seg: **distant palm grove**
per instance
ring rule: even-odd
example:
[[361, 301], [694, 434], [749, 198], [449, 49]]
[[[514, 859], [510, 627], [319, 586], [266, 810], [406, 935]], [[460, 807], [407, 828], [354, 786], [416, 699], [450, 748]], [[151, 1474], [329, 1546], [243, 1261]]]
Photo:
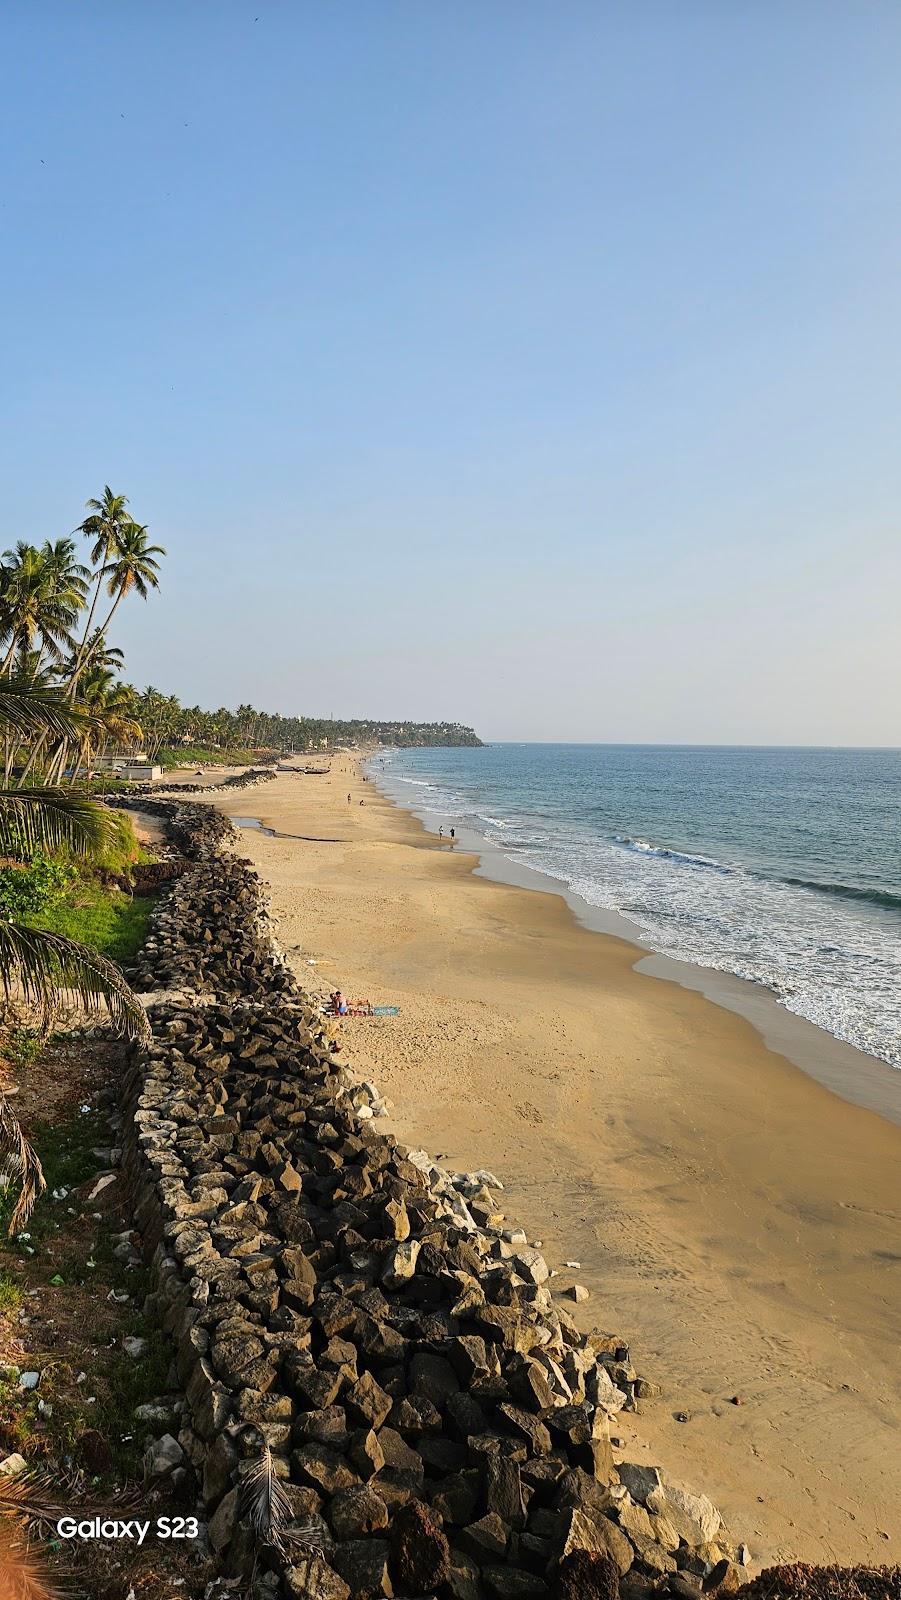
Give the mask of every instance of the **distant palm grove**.
[[267, 713], [244, 704], [233, 710], [203, 711], [199, 706], [183, 707], [175, 696], [165, 696], [151, 686], [133, 699], [135, 714], [142, 728], [146, 753], [154, 760], [159, 754], [174, 755], [183, 747], [214, 750], [225, 754], [241, 751], [271, 751], [283, 754], [311, 752], [345, 746], [477, 746], [481, 744], [473, 729], [456, 723], [424, 723], [370, 719], [341, 720]]

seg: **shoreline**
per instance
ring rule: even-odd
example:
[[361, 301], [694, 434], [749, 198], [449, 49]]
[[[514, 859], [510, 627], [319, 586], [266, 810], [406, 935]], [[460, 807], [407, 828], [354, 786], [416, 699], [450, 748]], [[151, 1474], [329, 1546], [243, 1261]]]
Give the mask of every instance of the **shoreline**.
[[449, 851], [343, 762], [329, 779], [279, 778], [256, 798], [216, 796], [226, 813], [256, 812], [275, 837], [248, 829], [240, 842], [270, 886], [283, 944], [301, 980], [403, 1004], [399, 1021], [360, 1023], [343, 1034], [351, 1059], [395, 1100], [391, 1131], [459, 1167], [498, 1169], [510, 1208], [557, 1266], [575, 1257], [592, 1298], [577, 1314], [586, 1327], [600, 1323], [629, 1339], [639, 1368], [664, 1385], [664, 1395], [622, 1428], [631, 1459], [658, 1460], [679, 1478], [704, 1486], [751, 1545], [755, 1563], [784, 1558], [884, 1561], [900, 1537], [897, 1318], [891, 1274], [897, 1272], [897, 1205], [891, 1173], [898, 1170], [901, 1136], [895, 1126], [838, 1098], [764, 1043], [752, 1025], [695, 992], [637, 971], [635, 945], [580, 928], [562, 895], [503, 885], [476, 874], [476, 857]]
[[[511, 859], [502, 848], [470, 828], [457, 826], [457, 839], [464, 852], [479, 856], [474, 874], [533, 892], [561, 895], [578, 924], [594, 933], [618, 938], [634, 946], [637, 972], [677, 984], [698, 993], [751, 1023], [772, 1051], [781, 1054], [843, 1100], [869, 1110], [901, 1127], [901, 1071], [783, 1006], [771, 989], [722, 970], [656, 952], [639, 927], [623, 913], [592, 905], [562, 880], [528, 862]], [[366, 775], [387, 802], [413, 817], [429, 836], [438, 839], [427, 815], [378, 781], [384, 774], [370, 772]]]

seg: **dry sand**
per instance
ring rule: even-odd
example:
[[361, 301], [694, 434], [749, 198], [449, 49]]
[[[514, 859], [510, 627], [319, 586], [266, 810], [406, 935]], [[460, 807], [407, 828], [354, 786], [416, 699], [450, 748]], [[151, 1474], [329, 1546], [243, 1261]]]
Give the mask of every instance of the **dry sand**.
[[641, 954], [632, 944], [579, 927], [563, 898], [474, 877], [475, 857], [452, 851], [377, 793], [345, 760], [327, 777], [282, 776], [265, 787], [214, 798], [228, 815], [255, 815], [280, 836], [245, 831], [240, 842], [271, 887], [282, 943], [305, 985], [402, 1006], [402, 1016], [342, 1023], [347, 1052], [395, 1104], [388, 1128], [458, 1168], [489, 1167], [505, 1182], [507, 1211], [540, 1240], [562, 1290], [577, 1279], [591, 1290], [579, 1320], [625, 1335], [640, 1372], [662, 1383], [664, 1395], [618, 1423], [625, 1459], [652, 1460], [715, 1499], [758, 1563], [788, 1557], [825, 1561], [891, 1561], [901, 1550], [901, 1236], [901, 1128], [840, 1099], [765, 1044], [751, 1024], [696, 992], [633, 970]]

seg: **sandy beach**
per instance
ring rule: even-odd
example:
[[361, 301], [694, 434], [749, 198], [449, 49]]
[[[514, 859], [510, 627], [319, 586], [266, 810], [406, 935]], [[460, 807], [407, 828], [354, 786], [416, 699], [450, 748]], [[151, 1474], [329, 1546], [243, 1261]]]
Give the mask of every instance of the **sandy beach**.
[[387, 800], [345, 758], [326, 776], [285, 775], [259, 789], [212, 797], [230, 816], [254, 816], [277, 835], [247, 829], [240, 843], [270, 886], [282, 944], [305, 986], [401, 1007], [400, 1017], [347, 1020], [340, 1034], [353, 1063], [394, 1101], [389, 1129], [458, 1168], [489, 1166], [505, 1184], [507, 1210], [542, 1244], [562, 1292], [577, 1279], [591, 1291], [579, 1321], [623, 1334], [639, 1372], [661, 1384], [663, 1393], [620, 1421], [621, 1459], [655, 1461], [716, 1500], [759, 1564], [786, 1557], [825, 1561], [897, 1561], [901, 1538], [901, 1249], [898, 1242], [901, 1127], [838, 1097], [764, 1042], [752, 1024], [691, 989], [633, 970], [643, 953], [626, 941], [581, 928], [562, 897], [474, 877], [475, 857], [447, 847]]

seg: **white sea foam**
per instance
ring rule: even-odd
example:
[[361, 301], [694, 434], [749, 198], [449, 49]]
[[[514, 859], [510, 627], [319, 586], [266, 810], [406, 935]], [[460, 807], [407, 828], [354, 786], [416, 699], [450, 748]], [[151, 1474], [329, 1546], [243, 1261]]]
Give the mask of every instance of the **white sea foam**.
[[832, 895], [821, 886], [767, 876], [705, 854], [675, 849], [642, 837], [604, 837], [576, 819], [542, 814], [536, 803], [516, 819], [478, 810], [460, 790], [393, 772], [389, 775], [424, 792], [410, 801], [418, 811], [467, 824], [503, 850], [506, 858], [531, 866], [563, 883], [590, 905], [620, 913], [634, 924], [647, 944], [657, 952], [766, 986], [787, 1009], [896, 1067], [901, 1067], [901, 947], [896, 922], [878, 916], [862, 899]]

